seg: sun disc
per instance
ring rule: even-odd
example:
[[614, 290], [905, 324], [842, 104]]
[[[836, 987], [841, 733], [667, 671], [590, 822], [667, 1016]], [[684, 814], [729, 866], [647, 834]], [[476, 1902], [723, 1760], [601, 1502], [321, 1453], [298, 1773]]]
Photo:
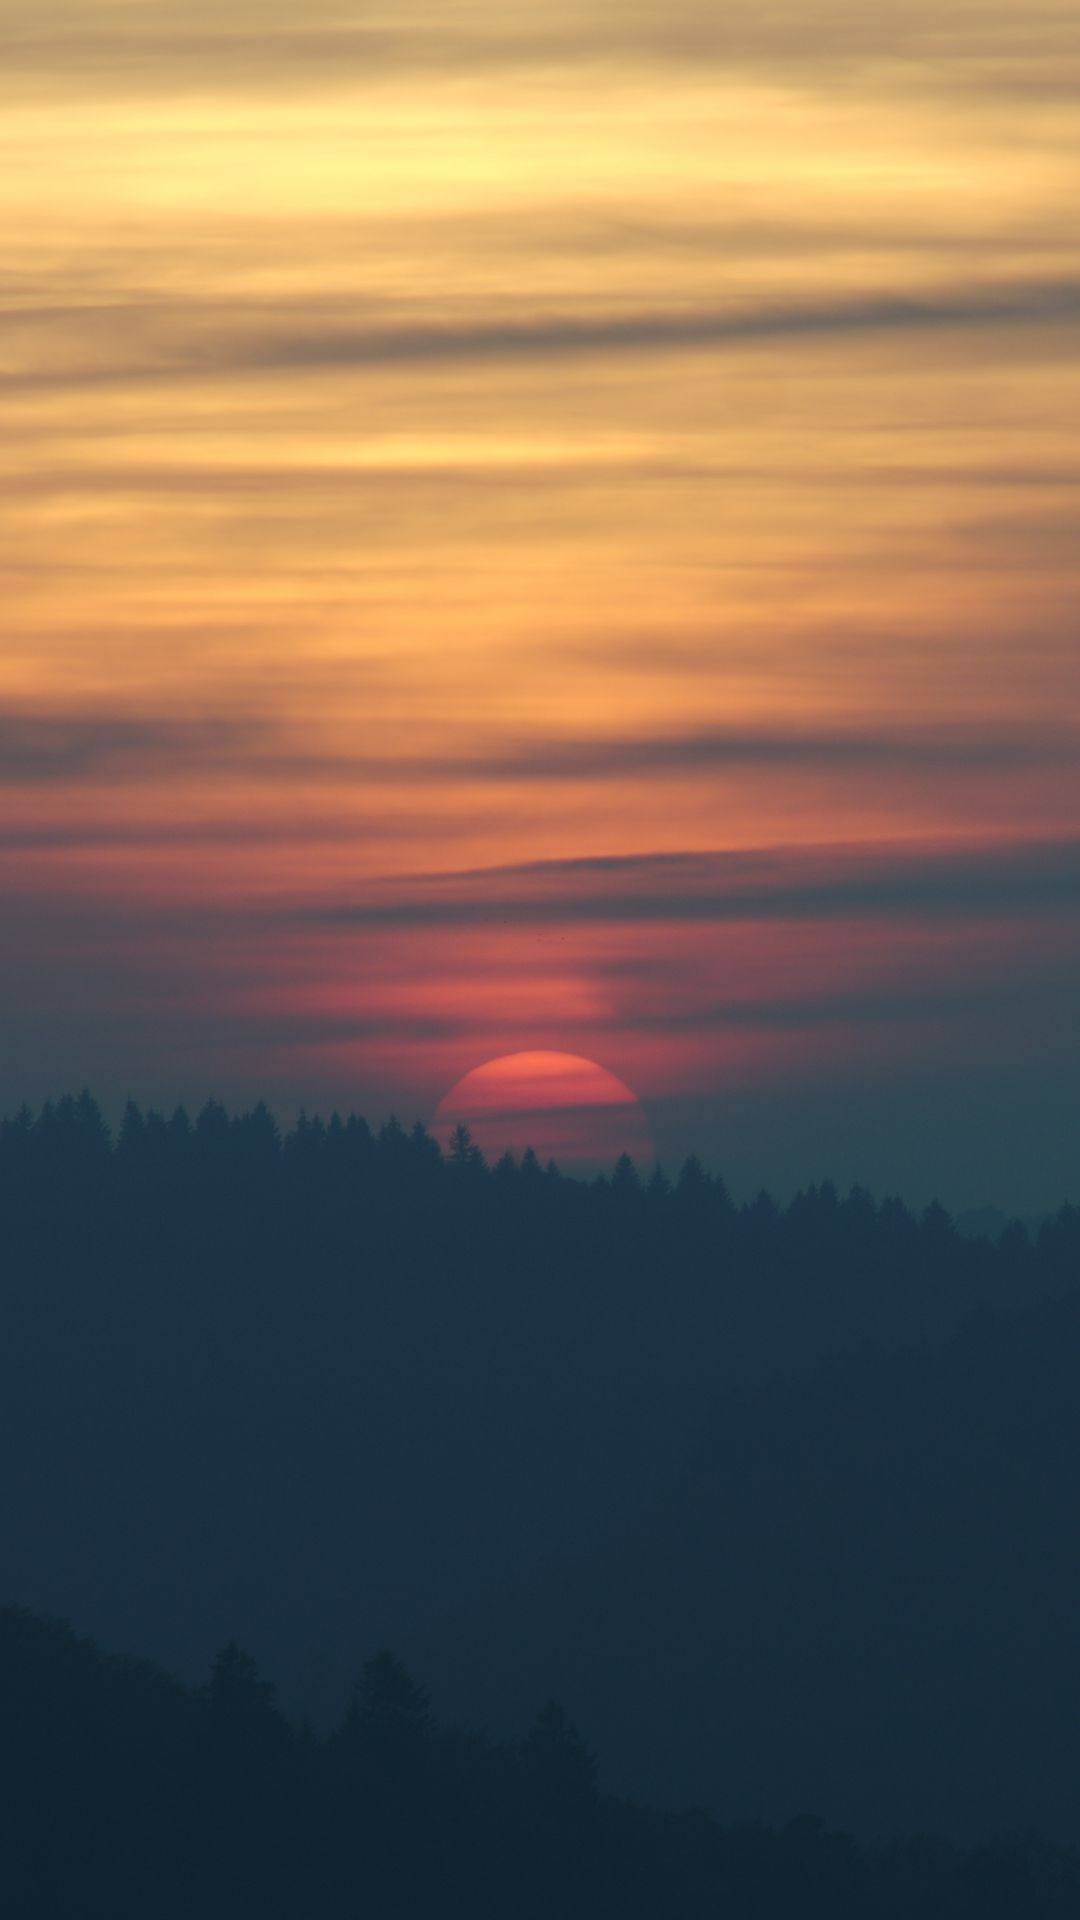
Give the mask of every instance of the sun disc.
[[568, 1172], [583, 1173], [608, 1169], [624, 1151], [639, 1163], [652, 1161], [653, 1149], [647, 1122], [639, 1100], [624, 1081], [594, 1061], [578, 1055], [552, 1051], [528, 1051], [500, 1056], [471, 1069], [445, 1094], [434, 1116], [434, 1131], [445, 1149], [456, 1126], [464, 1123], [489, 1160], [496, 1160], [507, 1151], [519, 1156], [530, 1146], [543, 1163], [552, 1158]]

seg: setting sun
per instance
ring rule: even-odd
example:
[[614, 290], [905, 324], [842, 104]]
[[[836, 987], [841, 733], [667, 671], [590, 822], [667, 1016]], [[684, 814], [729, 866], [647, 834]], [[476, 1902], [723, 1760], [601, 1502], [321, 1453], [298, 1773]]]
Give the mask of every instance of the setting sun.
[[518, 1156], [530, 1146], [542, 1161], [552, 1159], [573, 1172], [607, 1168], [624, 1152], [641, 1163], [654, 1157], [646, 1118], [639, 1101], [623, 1081], [602, 1066], [581, 1056], [553, 1051], [530, 1051], [505, 1055], [486, 1062], [463, 1076], [440, 1102], [435, 1117], [435, 1132], [444, 1145], [457, 1125], [464, 1124], [490, 1161], [508, 1151]]

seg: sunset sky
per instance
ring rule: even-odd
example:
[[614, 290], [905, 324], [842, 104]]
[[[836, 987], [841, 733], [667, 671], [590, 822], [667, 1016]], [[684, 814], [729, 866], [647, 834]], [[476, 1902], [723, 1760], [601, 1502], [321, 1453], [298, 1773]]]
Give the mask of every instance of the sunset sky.
[[594, 1059], [639, 1096], [665, 1166], [696, 1148], [742, 1194], [828, 1175], [925, 1200], [1042, 1209], [1080, 1191], [1080, 538], [1080, 19], [1075, 0], [631, 0], [283, 5], [283, 1], [0, 0], [0, 565], [0, 1109], [90, 1084], [106, 1103], [225, 1100], [428, 1119], [461, 1075], [500, 1054], [552, 1050]]

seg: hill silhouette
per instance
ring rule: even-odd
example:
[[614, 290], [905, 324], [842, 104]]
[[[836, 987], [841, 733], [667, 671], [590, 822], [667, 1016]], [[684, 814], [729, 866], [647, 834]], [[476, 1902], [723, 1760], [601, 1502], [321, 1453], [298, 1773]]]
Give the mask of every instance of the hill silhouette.
[[148, 1663], [110, 1657], [62, 1623], [9, 1608], [0, 1610], [0, 1833], [6, 1910], [25, 1920], [190, 1920], [289, 1920], [299, 1912], [330, 1920], [374, 1912], [383, 1920], [549, 1920], [652, 1920], [660, 1913], [684, 1920], [787, 1920], [792, 1911], [819, 1920], [842, 1914], [882, 1920], [1066, 1920], [1080, 1905], [1080, 1856], [1033, 1839], [1003, 1839], [969, 1851], [925, 1838], [863, 1846], [807, 1817], [778, 1830], [720, 1824], [699, 1813], [662, 1814], [603, 1793], [590, 1748], [557, 1702], [548, 1701], [515, 1740], [497, 1744], [435, 1720], [426, 1694], [386, 1649], [365, 1662], [346, 1706], [324, 1738], [286, 1721], [253, 1658], [234, 1643], [219, 1649], [205, 1685], [187, 1688]]
[[1080, 1586], [1080, 1532], [1074, 1463], [1080, 1456], [1080, 1296], [1074, 1294], [1011, 1318], [974, 1317], [937, 1353], [864, 1349], [722, 1406], [686, 1482], [638, 1534], [588, 1561], [556, 1569], [441, 1626], [409, 1649], [418, 1671], [437, 1677], [442, 1697], [500, 1731], [542, 1683], [569, 1699], [612, 1759], [612, 1784], [674, 1806], [694, 1798], [733, 1817], [783, 1819], [807, 1805], [831, 1823], [868, 1835], [898, 1827], [975, 1838], [1015, 1826], [1080, 1838], [1080, 1644], [1074, 1609]]
[[553, 1692], [599, 1739], [618, 1789], [769, 1822], [811, 1811], [866, 1835], [926, 1825], [969, 1840], [1027, 1823], [1075, 1839], [1077, 1676], [1071, 1638], [1077, 1572], [1071, 1478], [1080, 1433], [1079, 1213], [969, 1239], [935, 1206], [916, 1218], [900, 1201], [815, 1186], [781, 1208], [764, 1195], [743, 1206], [692, 1160], [672, 1183], [621, 1162], [609, 1178], [583, 1184], [526, 1158], [488, 1169], [463, 1134], [446, 1157], [422, 1128], [305, 1119], [283, 1137], [269, 1112], [158, 1116], [129, 1106], [115, 1140], [89, 1095], [0, 1125], [2, 1595], [198, 1679], [216, 1647], [238, 1640], [276, 1677], [287, 1708], [331, 1727], [357, 1667], [392, 1639], [453, 1712], [508, 1733]]

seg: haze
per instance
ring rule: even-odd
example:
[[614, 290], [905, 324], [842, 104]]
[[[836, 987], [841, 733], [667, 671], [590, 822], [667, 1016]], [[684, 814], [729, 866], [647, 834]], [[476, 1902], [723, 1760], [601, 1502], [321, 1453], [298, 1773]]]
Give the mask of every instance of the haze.
[[828, 1175], [953, 1204], [1043, 1210], [1075, 1188], [1080, 846], [1075, 530], [1080, 406], [1076, 8], [1050, 0], [979, 0], [965, 7], [743, 5], [327, 8], [8, 4], [0, 124], [3, 640], [0, 644], [0, 1066], [8, 1109], [87, 1082], [109, 1101], [222, 1098], [427, 1117], [464, 1072], [503, 1053], [552, 1050], [595, 1058], [641, 1096], [662, 1161], [705, 1153], [740, 1194]]

